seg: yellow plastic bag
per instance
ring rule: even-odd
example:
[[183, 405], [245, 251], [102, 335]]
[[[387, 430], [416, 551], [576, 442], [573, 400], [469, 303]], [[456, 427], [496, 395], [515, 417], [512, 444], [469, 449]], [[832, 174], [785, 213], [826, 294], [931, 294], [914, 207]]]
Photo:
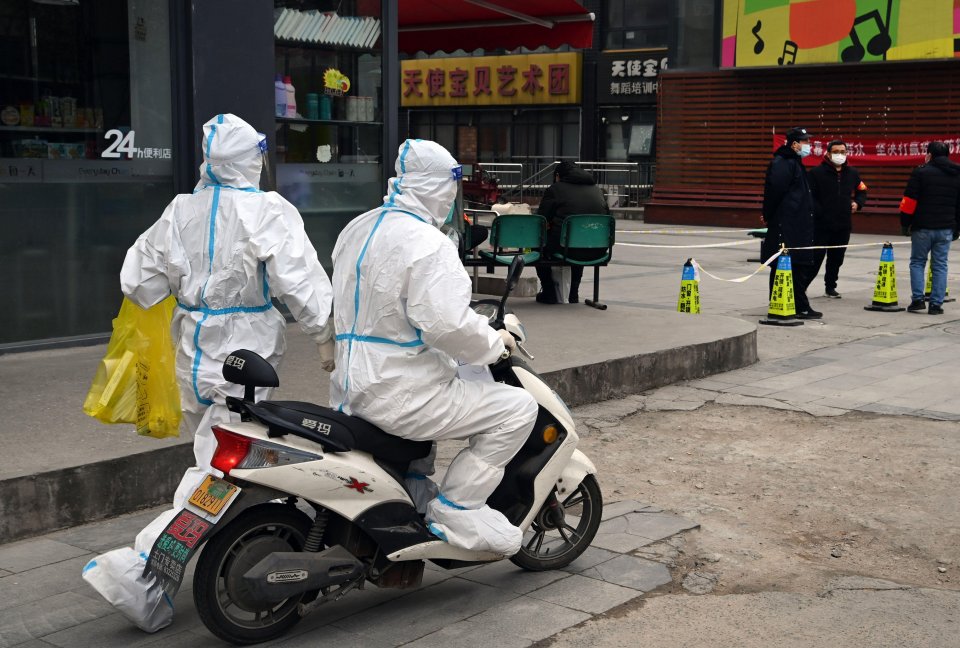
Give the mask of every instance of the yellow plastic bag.
[[175, 373], [175, 353], [169, 327], [176, 301], [171, 297], [153, 307], [145, 310], [125, 298], [118, 315], [113, 321], [113, 331], [106, 354], [100, 364], [84, 403], [83, 409], [85, 413], [105, 423], [126, 423], [136, 425], [137, 434], [159, 438], [178, 436], [181, 411]]

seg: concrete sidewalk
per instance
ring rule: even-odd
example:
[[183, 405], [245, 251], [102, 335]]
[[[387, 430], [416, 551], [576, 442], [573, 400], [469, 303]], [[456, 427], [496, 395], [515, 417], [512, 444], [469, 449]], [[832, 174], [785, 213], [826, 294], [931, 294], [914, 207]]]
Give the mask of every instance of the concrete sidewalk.
[[[128, 426], [106, 426], [85, 416], [80, 408], [105, 345], [91, 347], [50, 350], [0, 356], [0, 420], [3, 424], [0, 464], [0, 543], [10, 541], [166, 502], [193, 456], [189, 438], [158, 440], [137, 437]], [[707, 314], [692, 316], [675, 312], [680, 269], [665, 267], [671, 278], [622, 273], [629, 266], [632, 248], [617, 249], [615, 257], [624, 256], [626, 264], [601, 269], [601, 300], [611, 305], [603, 312], [581, 305], [543, 306], [529, 297], [512, 299], [511, 304], [524, 323], [530, 337], [528, 347], [537, 358], [531, 363], [572, 407], [744, 367], [757, 361], [756, 324], [735, 317]], [[276, 398], [327, 403], [328, 374], [320, 370], [315, 347], [295, 324], [288, 329], [288, 351], [280, 375], [281, 385]], [[644, 302], [661, 281], [668, 283], [672, 298], [651, 308]], [[592, 272], [586, 271], [580, 295], [592, 294]], [[643, 223], [622, 221], [624, 226], [637, 227]]]

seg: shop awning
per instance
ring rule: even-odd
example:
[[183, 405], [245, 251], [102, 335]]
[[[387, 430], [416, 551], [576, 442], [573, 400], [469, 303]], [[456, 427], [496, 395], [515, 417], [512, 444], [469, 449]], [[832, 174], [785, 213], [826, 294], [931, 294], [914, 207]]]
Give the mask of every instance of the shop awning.
[[564, 45], [584, 49], [592, 45], [594, 14], [587, 11], [575, 0], [399, 0], [399, 51], [406, 53], [464, 50], [468, 52], [480, 48], [488, 50], [526, 48], [533, 49], [544, 46], [555, 48]]

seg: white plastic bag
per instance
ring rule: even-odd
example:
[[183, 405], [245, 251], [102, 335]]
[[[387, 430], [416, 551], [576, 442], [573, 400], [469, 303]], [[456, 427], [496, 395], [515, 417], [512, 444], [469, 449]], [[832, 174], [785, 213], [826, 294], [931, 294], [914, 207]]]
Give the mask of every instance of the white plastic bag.
[[553, 266], [551, 269], [551, 277], [555, 288], [557, 299], [557, 303], [562, 304], [568, 304], [572, 278], [570, 266]]
[[82, 576], [93, 588], [129, 620], [147, 633], [153, 633], [169, 625], [173, 617], [173, 603], [167, 594], [162, 589], [158, 580], [152, 576], [145, 578], [143, 574], [148, 554], [138, 553], [127, 546], [98, 556], [87, 564], [83, 569]]

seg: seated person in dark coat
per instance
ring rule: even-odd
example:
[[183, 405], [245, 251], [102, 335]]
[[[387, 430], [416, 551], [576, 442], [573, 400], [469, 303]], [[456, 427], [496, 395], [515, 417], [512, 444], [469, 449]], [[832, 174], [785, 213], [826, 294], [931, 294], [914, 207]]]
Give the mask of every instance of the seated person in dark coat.
[[[563, 251], [560, 237], [563, 222], [567, 216], [581, 214], [609, 214], [609, 209], [603, 191], [597, 186], [594, 177], [588, 172], [581, 169], [572, 161], [563, 161], [557, 167], [553, 184], [546, 190], [537, 212], [546, 218], [548, 227], [547, 244], [544, 257], [549, 259], [554, 252]], [[540, 303], [557, 303], [558, 299], [550, 267], [537, 265], [536, 269], [541, 285], [541, 289], [536, 298]], [[569, 303], [578, 303], [579, 299], [578, 292], [583, 272], [583, 266], [572, 265], [571, 276]], [[593, 260], [598, 255], [599, 250], [570, 248], [568, 252], [570, 258], [585, 261]]]

